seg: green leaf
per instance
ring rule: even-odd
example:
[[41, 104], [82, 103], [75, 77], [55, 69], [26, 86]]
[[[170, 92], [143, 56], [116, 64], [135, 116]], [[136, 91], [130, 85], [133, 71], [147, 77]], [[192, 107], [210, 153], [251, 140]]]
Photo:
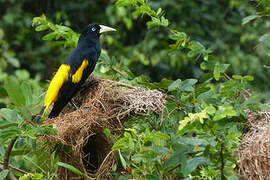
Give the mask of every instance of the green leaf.
[[17, 113], [15, 112], [17, 111], [6, 108], [2, 108], [1, 110], [0, 108], [0, 113], [2, 117], [6, 120], [10, 122], [14, 122], [16, 120], [13, 119], [15, 114]]
[[233, 79], [242, 80], [244, 78], [242, 76], [238, 75], [233, 75], [232, 77]]
[[32, 22], [32, 26], [38, 25], [46, 22], [46, 18], [45, 14], [42, 14], [42, 15], [38, 17], [34, 17]]
[[15, 53], [13, 51], [9, 50], [7, 51], [9, 52], [5, 53], [5, 60], [14, 67], [19, 68], [20, 64], [19, 60], [16, 58], [15, 57]]
[[161, 23], [159, 19], [155, 17], [151, 17], [151, 21], [149, 21], [146, 23], [148, 28], [153, 28], [151, 27], [159, 26]]
[[125, 132], [124, 135], [124, 137], [117, 140], [114, 144], [112, 148], [114, 150], [119, 150], [121, 149], [123, 151], [128, 151], [129, 149], [133, 149], [134, 147], [133, 139], [132, 138], [130, 133], [129, 132]]
[[216, 111], [215, 107], [211, 105], [210, 105], [205, 108], [206, 112], [210, 115], [213, 115]]
[[20, 107], [25, 104], [25, 99], [23, 95], [22, 91], [20, 87], [19, 81], [16, 78], [12, 77], [7, 77], [7, 80], [6, 78], [4, 86], [11, 100], [15, 105]]
[[42, 24], [38, 26], [34, 29], [37, 31], [43, 31], [49, 28], [47, 24]]
[[[224, 82], [221, 87], [221, 95], [229, 98], [233, 98], [236, 94], [238, 92], [245, 88], [245, 84], [243, 83], [238, 83], [237, 81], [233, 80], [229, 80], [225, 82]], [[238, 79], [236, 78], [242, 79], [242, 77], [240, 76], [234, 76], [232, 77]]]
[[190, 138], [192, 137], [181, 137], [181, 140], [180, 138], [179, 142], [190, 145], [195, 146], [205, 146], [209, 145], [209, 142], [207, 140], [194, 137]]
[[160, 7], [157, 11], [157, 15], [158, 15], [162, 13], [162, 9]]
[[14, 128], [14, 126], [18, 126], [18, 124], [17, 123], [13, 123], [3, 122], [5, 123], [1, 123], [0, 127], [0, 131], [2, 129], [6, 129], [13, 126]]
[[33, 174], [32, 178], [31, 176], [32, 180], [41, 180], [44, 175], [39, 173], [34, 173], [36, 174]]
[[219, 81], [220, 77], [220, 68], [218, 64], [216, 64], [214, 68], [214, 70], [213, 74], [216, 81]]
[[206, 50], [204, 46], [199, 42], [195, 41], [191, 41], [189, 47], [190, 50], [187, 55], [189, 56], [187, 57], [194, 57], [198, 56], [202, 54], [204, 55], [206, 52]]
[[170, 84], [169, 88], [168, 86], [168, 91], [171, 91], [169, 92], [176, 90], [180, 87], [181, 83], [181, 79], [177, 79], [177, 80]]
[[42, 39], [46, 41], [50, 41], [54, 39], [56, 39], [57, 34], [54, 32], [52, 32], [42, 37]]
[[238, 176], [236, 175], [232, 175], [226, 178], [229, 180], [239, 180]]
[[159, 131], [157, 131], [153, 136], [152, 138], [154, 142], [157, 146], [162, 146], [162, 141], [166, 141], [170, 139], [170, 136], [167, 134], [163, 133]]
[[243, 77], [243, 80], [246, 81], [254, 81], [254, 77], [249, 75], [247, 75]]
[[259, 40], [262, 44], [264, 50], [267, 55], [270, 56], [270, 33], [266, 33], [268, 34], [265, 34], [259, 38]]
[[22, 148], [18, 150], [19, 149], [13, 150], [12, 149], [11, 156], [15, 157], [13, 156], [19, 156], [29, 154], [27, 153], [31, 152], [31, 148], [29, 147], [24, 147]]
[[175, 32], [171, 35], [170, 36], [171, 39], [176, 41], [180, 39], [182, 41], [186, 41], [188, 38], [187, 34], [183, 32], [177, 32], [179, 31]]
[[187, 79], [183, 81], [182, 81], [179, 79], [178, 79], [172, 83], [168, 88], [168, 91], [180, 90], [181, 91], [190, 91], [190, 92], [194, 91], [194, 88], [192, 86], [199, 80], [195, 79]]
[[161, 24], [159, 25], [166, 27], [170, 24], [169, 23], [168, 19], [166, 19], [163, 15], [161, 18]]
[[246, 17], [242, 20], [242, 25], [244, 25], [257, 18], [261, 16], [258, 15], [250, 15]]
[[[157, 17], [156, 12], [151, 9], [150, 5], [145, 5], [143, 0], [142, 0], [143, 4], [144, 5], [136, 6], [136, 9], [133, 13], [134, 16], [142, 15], [146, 14], [152, 17]], [[158, 18], [159, 24], [157, 25], [161, 25], [161, 22]]]
[[21, 87], [22, 92], [25, 99], [25, 105], [31, 105], [33, 102], [32, 91], [30, 85], [24, 82], [23, 82], [20, 87]]
[[42, 134], [43, 135], [57, 135], [57, 130], [55, 128], [54, 129], [52, 125], [48, 126], [42, 126], [41, 129], [38, 129], [38, 133]]
[[16, 77], [20, 80], [28, 80], [30, 77], [30, 75], [28, 71], [23, 69], [24, 70], [16, 70], [15, 73]]
[[200, 65], [201, 69], [205, 70], [209, 70], [213, 71], [213, 70], [215, 66], [219, 61], [218, 61], [217, 57], [210, 55], [209, 54], [207, 61], [202, 62]]
[[23, 136], [28, 137], [32, 139], [36, 139], [37, 130], [35, 129], [32, 129], [28, 130], [25, 131], [23, 129], [21, 133], [22, 135]]
[[171, 137], [167, 134], [163, 133], [159, 131], [158, 131], [154, 134], [154, 138], [156, 138], [164, 140], [169, 140], [170, 138]]
[[3, 180], [6, 178], [9, 172], [9, 170], [5, 169], [6, 170], [2, 170], [0, 173], [0, 179]]
[[231, 64], [220, 64], [219, 66], [221, 74], [222, 73], [224, 73], [230, 65]]
[[179, 121], [179, 124], [178, 131], [180, 131], [184, 128], [189, 124], [193, 123], [194, 121], [199, 120], [202, 124], [204, 121], [204, 119], [209, 117], [206, 111], [207, 110], [204, 110], [198, 113], [189, 113], [187, 117], [183, 118], [185, 119], [181, 121]]
[[61, 162], [58, 162], [57, 165], [65, 168], [78, 175], [86, 177], [90, 179], [91, 179], [88, 175], [82, 172], [73, 166], [69, 164]]
[[196, 169], [198, 165], [204, 164], [208, 163], [208, 159], [207, 159], [204, 157], [196, 157], [191, 159], [190, 159], [182, 164], [181, 169], [182, 172], [184, 176], [188, 176], [190, 173]]
[[126, 163], [126, 162], [121, 153], [120, 150], [118, 152], [121, 164], [124, 169], [126, 169], [127, 164]]
[[136, 154], [132, 156], [131, 159], [133, 161], [136, 163], [139, 163], [143, 161], [144, 160], [144, 156], [143, 158], [142, 154]]
[[224, 105], [222, 106], [218, 106], [218, 110], [217, 110], [213, 119], [215, 121], [217, 121], [226, 117], [231, 117], [236, 116], [236, 112], [233, 108], [232, 106], [228, 106]]
[[154, 89], [164, 89], [168, 90], [168, 87], [174, 82], [171, 80], [169, 80], [165, 78], [164, 78], [159, 82], [151, 83], [151, 87]]
[[180, 89], [178, 90], [183, 91], [189, 91], [190, 92], [194, 91], [194, 88], [192, 86], [196, 84], [198, 80], [196, 79], [187, 79], [183, 81], [180, 83]]
[[19, 127], [15, 126], [11, 126], [9, 127], [4, 129], [0, 131], [1, 132], [0, 135], [0, 143], [3, 143], [8, 140], [15, 137], [20, 135], [21, 133], [21, 129]]
[[159, 176], [161, 175], [155, 174], [147, 174], [146, 176], [146, 180], [161, 180], [163, 179]]
[[101, 65], [99, 69], [101, 73], [105, 74], [107, 72], [111, 70], [111, 68], [107, 66]]
[[181, 150], [183, 151], [178, 151], [174, 152], [170, 158], [166, 160], [164, 164], [166, 168], [172, 168], [176, 166], [177, 164], [181, 162], [182, 163], [187, 160], [187, 156], [185, 152], [185, 150]]
[[137, 1], [135, 0], [117, 0], [116, 5], [120, 7], [123, 6], [127, 6], [136, 5], [137, 3]]
[[28, 174], [25, 174], [18, 179], [21, 180], [41, 180], [44, 175], [39, 173], [33, 173], [35, 174], [31, 173], [26, 173]]

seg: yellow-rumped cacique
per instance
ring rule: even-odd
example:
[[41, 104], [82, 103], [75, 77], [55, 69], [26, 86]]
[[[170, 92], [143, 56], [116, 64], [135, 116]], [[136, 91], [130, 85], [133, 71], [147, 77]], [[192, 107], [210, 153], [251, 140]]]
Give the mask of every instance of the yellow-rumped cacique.
[[76, 108], [76, 105], [72, 101], [73, 96], [80, 90], [83, 84], [88, 77], [93, 71], [97, 62], [101, 52], [100, 39], [100, 35], [105, 32], [112, 31], [116, 31], [115, 29], [107, 26], [96, 24], [89, 24], [83, 29], [79, 39], [77, 47], [75, 48], [63, 64], [61, 65], [52, 79], [50, 83], [45, 97], [43, 106], [37, 118], [36, 123], [40, 122], [41, 118], [47, 110], [50, 105], [53, 104], [53, 107], [49, 115], [49, 119], [50, 118], [58, 116], [67, 103], [71, 102]]

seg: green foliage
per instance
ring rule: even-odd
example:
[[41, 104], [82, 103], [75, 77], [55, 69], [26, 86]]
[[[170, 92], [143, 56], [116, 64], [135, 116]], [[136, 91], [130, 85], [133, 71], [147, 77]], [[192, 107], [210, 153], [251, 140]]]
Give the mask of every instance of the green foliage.
[[19, 180], [38, 180], [42, 179], [43, 175], [38, 173], [32, 174], [34, 173], [27, 173], [29, 174], [25, 174], [25, 175], [20, 177]]
[[65, 26], [59, 25], [54, 25], [53, 23], [49, 22], [46, 20], [46, 16], [43, 14], [42, 16], [33, 18], [32, 25], [32, 26], [36, 26], [35, 30], [38, 31], [42, 31], [50, 29], [54, 32], [49, 33], [42, 38], [43, 40], [48, 41], [57, 40], [52, 44], [59, 46], [72, 47], [72, 48], [76, 47], [79, 38], [79, 34], [75, 33], [71, 28]]
[[244, 25], [248, 23], [253, 20], [256, 20], [254, 19], [261, 17], [258, 15], [250, 15], [246, 17], [242, 20], [242, 25]]
[[[171, 173], [181, 179], [187, 178], [198, 179], [221, 179], [221, 174], [220, 169], [222, 169], [225, 177], [229, 179], [237, 177], [234, 168], [236, 167], [237, 159], [233, 154], [237, 149], [242, 132], [241, 122], [245, 120], [245, 115], [244, 110], [250, 108], [250, 104], [245, 103], [246, 97], [239, 95], [247, 87], [247, 82], [255, 79], [251, 76], [244, 76], [234, 75], [232, 80], [225, 72], [229, 65], [221, 63], [218, 59], [212, 55], [212, 49], [207, 49], [200, 43], [196, 41], [191, 41], [186, 33], [177, 31], [164, 26], [168, 32], [174, 34], [169, 36], [176, 42], [169, 47], [171, 52], [187, 49], [187, 57], [194, 58], [202, 57], [201, 68], [209, 72], [202, 79], [187, 79], [183, 81], [179, 79], [164, 86], [164, 81], [159, 83], [143, 83], [149, 87], [157, 87], [176, 98], [167, 104], [166, 109], [164, 124], [158, 125], [159, 118], [140, 117], [135, 120], [132, 125], [125, 125], [128, 127], [134, 127], [124, 133], [122, 138], [118, 139], [113, 146], [113, 150], [119, 150], [119, 159], [124, 169], [131, 167], [131, 176], [135, 178], [160, 179], [171, 177]], [[150, 16], [152, 20], [156, 18], [154, 10], [149, 11], [149, 6], [142, 2], [129, 2], [121, 0], [116, 4], [127, 6], [135, 6], [136, 16], [139, 7], [139, 14], [146, 14]], [[257, 109], [261, 106], [258, 100], [254, 105]], [[212, 79], [221, 82], [213, 84]], [[176, 127], [177, 122], [179, 122], [177, 129], [172, 127]], [[154, 25], [160, 26], [157, 24], [150, 22]], [[138, 121], [143, 122], [145, 124], [138, 123]], [[144, 11], [141, 9], [148, 9]]]
[[0, 173], [0, 179], [5, 179], [9, 172], [9, 170], [2, 170]]
[[62, 162], [58, 162], [57, 165], [62, 167], [66, 168], [72, 172], [78, 175], [80, 175], [88, 178], [89, 179], [93, 179], [91, 178], [84, 173], [80, 171], [73, 166]]
[[[5, 78], [3, 89], [6, 93], [6, 101], [4, 101], [7, 105], [6, 107], [0, 109], [0, 140], [1, 146], [0, 150], [1, 152], [0, 161], [3, 162], [5, 153], [5, 149], [9, 143], [12, 139], [17, 138], [15, 146], [12, 150], [10, 155], [11, 163], [16, 165], [19, 164], [25, 168], [35, 172], [36, 167], [33, 167], [32, 163], [26, 163], [24, 159], [29, 157], [32, 159], [28, 162], [38, 161], [39, 159], [35, 159], [36, 155], [40, 156], [40, 152], [37, 150], [36, 143], [38, 136], [47, 135], [55, 135], [56, 133], [52, 126], [35, 126], [32, 120], [32, 115], [36, 113], [40, 110], [40, 91], [41, 89], [37, 79], [31, 79], [28, 71], [24, 70], [16, 70], [13, 75], [7, 75], [6, 80]], [[51, 170], [47, 170], [42, 172], [44, 174], [36, 173], [30, 173], [20, 176], [23, 174], [17, 174], [22, 180], [33, 179], [41, 179], [44, 175], [47, 171], [48, 175]], [[43, 153], [47, 158], [51, 155]], [[1, 176], [5, 176], [4, 172], [3, 170]], [[39, 168], [44, 161], [37, 167]]]

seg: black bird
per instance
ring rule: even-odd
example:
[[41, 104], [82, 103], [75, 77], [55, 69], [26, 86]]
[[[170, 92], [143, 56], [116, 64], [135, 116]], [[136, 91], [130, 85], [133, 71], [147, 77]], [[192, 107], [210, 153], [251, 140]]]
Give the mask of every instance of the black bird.
[[73, 51], [64, 63], [61, 65], [51, 81], [45, 97], [43, 106], [35, 123], [39, 123], [41, 116], [43, 116], [49, 106], [54, 103], [52, 110], [49, 115], [49, 118], [58, 116], [67, 103], [70, 102], [76, 107], [72, 101], [72, 97], [79, 91], [82, 85], [88, 77], [93, 71], [100, 55], [101, 50], [100, 43], [99, 39], [101, 34], [108, 31], [116, 31], [115, 29], [103, 25], [95, 24], [90, 24], [85, 27], [82, 32], [79, 39], [77, 47]]

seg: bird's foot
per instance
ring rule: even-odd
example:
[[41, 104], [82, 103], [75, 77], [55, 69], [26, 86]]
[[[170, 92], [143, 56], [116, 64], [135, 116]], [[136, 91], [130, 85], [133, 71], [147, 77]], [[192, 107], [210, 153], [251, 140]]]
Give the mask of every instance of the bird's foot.
[[70, 103], [74, 108], [76, 110], [78, 110], [80, 108], [75, 104], [74, 99], [73, 101], [71, 98]]
[[79, 109], [84, 110], [90, 110], [91, 108], [87, 106], [81, 107], [80, 108], [75, 104], [74, 100], [71, 100], [70, 103], [74, 108], [76, 110], [81, 110]]
[[91, 108], [87, 106], [85, 106], [80, 109], [86, 110], [90, 110]]

